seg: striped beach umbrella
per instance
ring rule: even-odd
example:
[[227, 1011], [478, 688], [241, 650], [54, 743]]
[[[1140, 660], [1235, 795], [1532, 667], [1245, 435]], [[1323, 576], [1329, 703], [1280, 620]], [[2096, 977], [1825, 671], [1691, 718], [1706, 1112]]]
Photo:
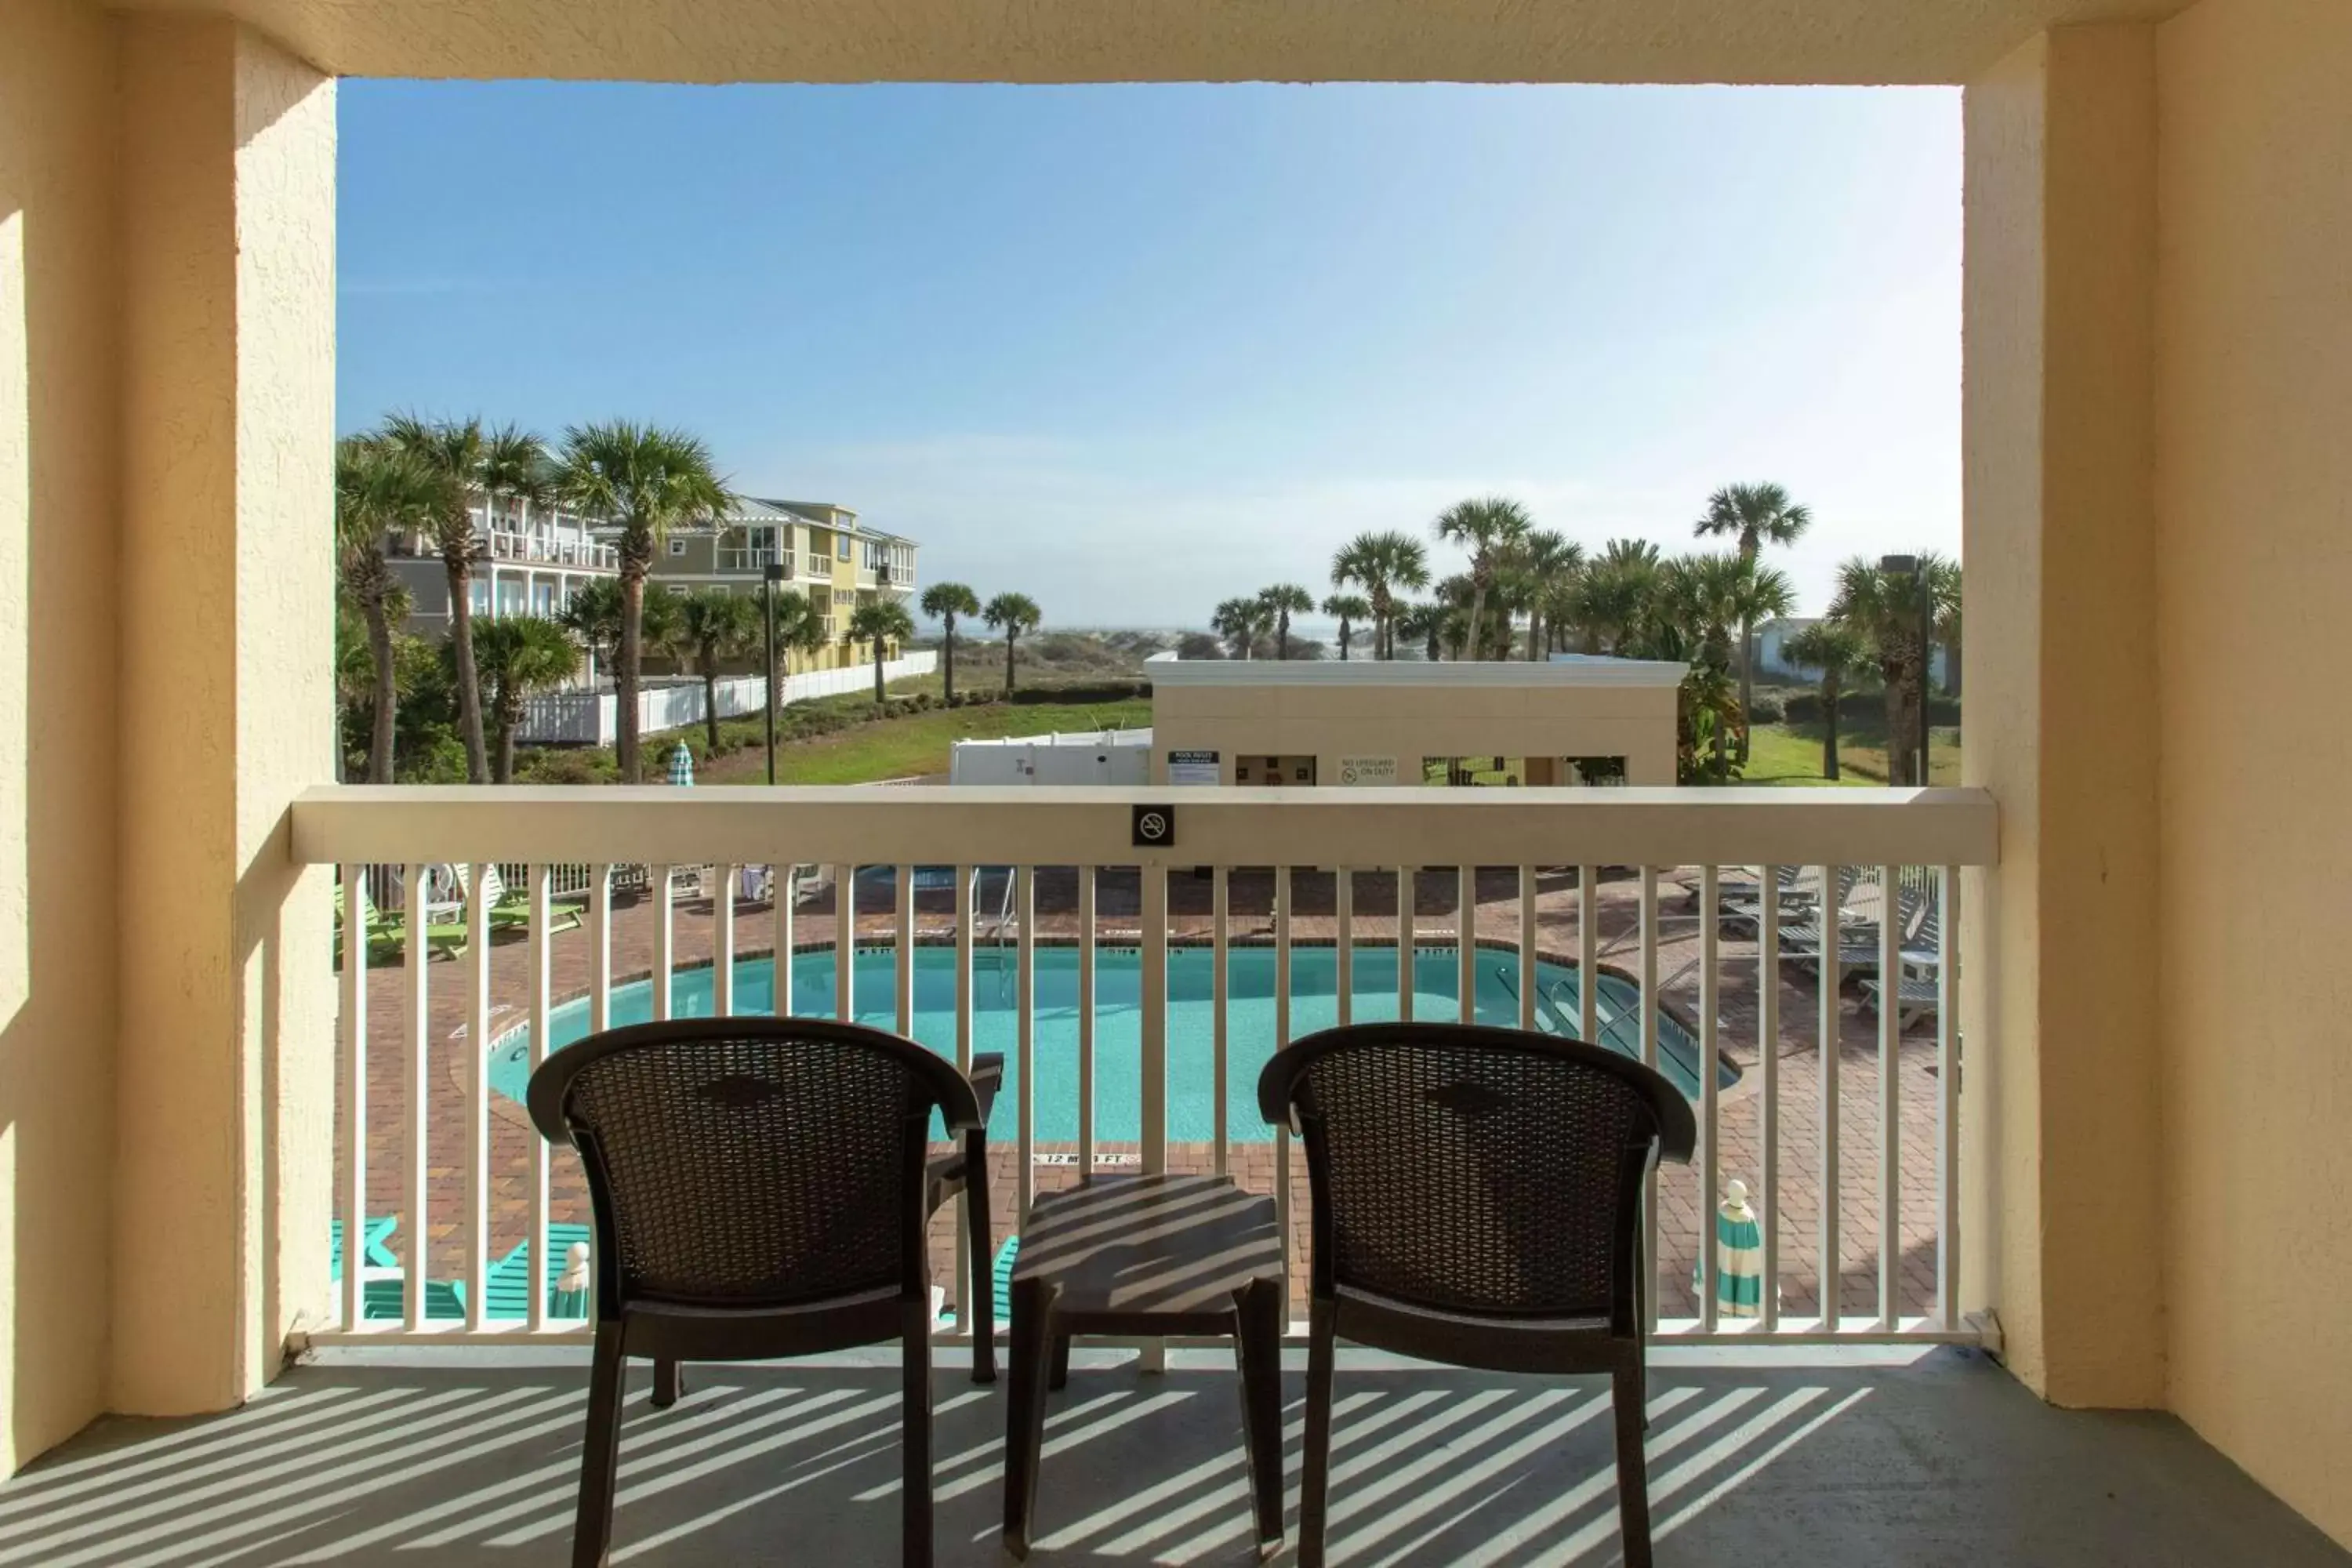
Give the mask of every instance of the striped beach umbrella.
[[578, 1319], [587, 1316], [590, 1289], [588, 1245], [583, 1242], [572, 1242], [566, 1250], [564, 1269], [551, 1291], [549, 1311], [551, 1317]]
[[681, 742], [675, 746], [668, 763], [668, 781], [671, 785], [689, 787], [695, 784], [692, 754], [685, 743]]
[[1760, 1224], [1748, 1204], [1746, 1183], [1735, 1178], [1728, 1181], [1716, 1222], [1717, 1269], [1717, 1304], [1719, 1318], [1753, 1318], [1760, 1315], [1761, 1292]]

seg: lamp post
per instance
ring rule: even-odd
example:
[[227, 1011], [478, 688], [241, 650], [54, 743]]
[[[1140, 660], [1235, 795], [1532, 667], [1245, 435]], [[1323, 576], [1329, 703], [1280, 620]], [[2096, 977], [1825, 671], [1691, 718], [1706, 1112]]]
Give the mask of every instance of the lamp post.
[[[1921, 559], [1906, 553], [1883, 556], [1879, 567], [1886, 574], [1915, 579], [1919, 596], [1920, 615], [1919, 632], [1918, 713], [1917, 717], [1915, 785], [1925, 788], [1929, 783], [1930, 728], [1927, 703], [1933, 627], [1933, 597], [1931, 582]], [[1895, 737], [1889, 735], [1890, 747], [1895, 743]]]
[[784, 580], [784, 568], [779, 560], [767, 563], [764, 574], [764, 602], [766, 674], [765, 733], [768, 785], [776, 784], [776, 723], [779, 702], [776, 595], [779, 584]]

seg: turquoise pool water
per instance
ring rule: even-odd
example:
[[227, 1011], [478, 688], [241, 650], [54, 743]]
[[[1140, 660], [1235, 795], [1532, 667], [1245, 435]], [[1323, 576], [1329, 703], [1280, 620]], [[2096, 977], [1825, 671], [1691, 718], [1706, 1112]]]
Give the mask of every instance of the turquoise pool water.
[[[1214, 1137], [1213, 951], [1188, 947], [1169, 951], [1169, 1136], [1181, 1142]], [[1139, 1137], [1140, 971], [1136, 949], [1097, 949], [1096, 1135], [1106, 1142]], [[1035, 952], [1036, 1139], [1073, 1142], [1077, 1137], [1077, 952], [1074, 948], [1040, 946]], [[1276, 952], [1272, 948], [1237, 947], [1229, 951], [1228, 1134], [1237, 1142], [1271, 1139], [1254, 1102], [1257, 1073], [1275, 1048]], [[1004, 1053], [1008, 1078], [991, 1120], [992, 1137], [1015, 1136], [1017, 1039], [1012, 958], [987, 951], [974, 956], [974, 1049]], [[950, 1058], [955, 1047], [953, 948], [921, 947], [915, 950], [913, 1037]], [[1291, 952], [1293, 1037], [1337, 1023], [1337, 952], [1331, 947], [1297, 947]], [[1395, 948], [1357, 947], [1352, 972], [1352, 1017], [1359, 1023], [1398, 1016]], [[1423, 946], [1414, 952], [1414, 1015], [1426, 1019], [1457, 1016], [1458, 953], [1451, 946]], [[854, 953], [856, 1021], [888, 1029], [895, 1026], [893, 952], [877, 947]], [[1475, 1014], [1480, 1023], [1512, 1026], [1518, 1020], [1516, 955], [1482, 953], [1476, 972]], [[832, 1017], [835, 1005], [835, 954], [830, 950], [798, 953], [792, 966], [792, 1013]], [[1604, 973], [1598, 1002], [1604, 1042], [1631, 1058], [1639, 1053], [1638, 988]], [[1576, 966], [1538, 963], [1539, 1027], [1570, 1033], [1580, 1008]], [[1660, 1015], [1661, 1065], [1686, 1095], [1696, 1098], [1698, 1044], [1671, 1016]], [[489, 1074], [494, 1089], [520, 1102], [529, 1078], [530, 1043], [527, 1026], [497, 1040]], [[741, 1013], [772, 1012], [773, 964], [765, 956], [736, 965], [736, 1007]], [[713, 1013], [712, 971], [680, 971], [673, 979], [673, 1016], [707, 1016]], [[646, 1021], [653, 1011], [650, 982], [614, 989], [611, 1018], [615, 1025]], [[588, 1006], [583, 998], [552, 1010], [551, 1043], [556, 1049], [588, 1034]], [[1738, 1081], [1738, 1069], [1719, 1063], [1719, 1088]]]

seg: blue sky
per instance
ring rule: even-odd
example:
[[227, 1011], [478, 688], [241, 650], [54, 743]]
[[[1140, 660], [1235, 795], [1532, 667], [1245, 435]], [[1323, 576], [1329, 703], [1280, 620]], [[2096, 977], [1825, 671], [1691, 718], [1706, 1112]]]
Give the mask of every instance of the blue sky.
[[1506, 492], [1588, 547], [1625, 533], [1683, 548], [1708, 490], [1730, 479], [1776, 479], [1815, 510], [1813, 536], [1780, 559], [1814, 610], [1845, 555], [1959, 543], [1959, 96], [1951, 90], [1395, 87], [685, 88], [349, 82], [341, 88], [339, 427], [354, 429], [395, 407], [513, 418], [554, 436], [569, 422], [629, 414], [696, 429], [744, 492], [839, 501], [923, 542], [922, 577], [1030, 592], [1058, 625], [1198, 625], [1217, 599], [1290, 578], [1324, 592], [1332, 548], [1365, 527], [1416, 529], [1465, 494]]

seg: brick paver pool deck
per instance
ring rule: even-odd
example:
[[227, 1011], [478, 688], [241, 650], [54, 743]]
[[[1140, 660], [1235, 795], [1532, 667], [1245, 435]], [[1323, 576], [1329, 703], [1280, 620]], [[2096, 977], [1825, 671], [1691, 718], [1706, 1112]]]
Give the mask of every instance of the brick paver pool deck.
[[[1815, 978], [1787, 963], [1778, 976], [1779, 1252], [1781, 1309], [1793, 1319], [1817, 1316], [1822, 1126]], [[1851, 987], [1840, 999], [1838, 1281], [1842, 1314], [1865, 1320], [1877, 1314], [1880, 1190], [1879, 1046], [1877, 1018]], [[465, 1278], [464, 1173], [468, 1137], [468, 958], [428, 965], [428, 1264], [433, 1279]], [[1932, 1311], [1937, 1254], [1937, 1062], [1932, 1017], [1906, 1034], [1900, 1048], [1901, 1311]], [[376, 966], [368, 976], [367, 1181], [370, 1214], [396, 1213], [406, 1198], [401, 965]], [[1760, 1191], [1759, 968], [1752, 942], [1720, 941], [1719, 1046], [1745, 1075], [1719, 1101], [1720, 1172]], [[538, 1142], [519, 1106], [492, 1094], [489, 1258], [494, 1260], [527, 1237], [530, 1155]], [[1659, 1304], [1666, 1317], [1693, 1314], [1692, 1270], [1701, 1231], [1696, 1169], [1668, 1166], [1659, 1179]], [[1695, 904], [1671, 879], [1661, 879], [1661, 909], [1668, 915], [1658, 963], [1667, 1004], [1695, 1016], [1700, 941]], [[1605, 873], [1594, 889], [1600, 943], [1624, 968], [1637, 963], [1638, 879]], [[616, 986], [651, 974], [656, 908], [647, 896], [622, 897], [612, 918], [613, 972]], [[1538, 952], [1571, 963], [1578, 950], [1575, 875], [1549, 869], [1538, 876]], [[1481, 942], [1514, 942], [1518, 929], [1517, 873], [1487, 868], [1478, 878], [1475, 931]], [[1416, 941], [1450, 942], [1457, 931], [1458, 878], [1452, 870], [1423, 872], [1414, 884]], [[1293, 942], [1328, 943], [1336, 937], [1332, 874], [1297, 871], [1293, 877]], [[525, 942], [509, 936], [492, 952], [494, 1033], [520, 1021], [529, 1001]], [[1353, 927], [1358, 942], [1395, 941], [1395, 874], [1356, 872]], [[1139, 911], [1137, 874], [1107, 869], [1097, 875], [1097, 941], [1132, 940]], [[1263, 871], [1231, 874], [1229, 931], [1235, 941], [1270, 935], [1273, 875]], [[1073, 940], [1077, 931], [1075, 873], [1046, 868], [1037, 876], [1038, 940]], [[557, 934], [550, 942], [551, 999], [584, 996], [593, 983], [589, 938], [583, 930]], [[1180, 874], [1170, 877], [1171, 941], [1210, 940], [1211, 883]], [[675, 963], [682, 969], [710, 963], [715, 919], [710, 900], [673, 905]], [[585, 1185], [568, 1150], [551, 1159], [551, 1218], [586, 1222]], [[1017, 1153], [1008, 1142], [992, 1147], [992, 1226], [999, 1240], [1013, 1229]], [[1233, 1143], [1228, 1169], [1252, 1190], [1271, 1191], [1276, 1181], [1271, 1141]], [[773, 948], [772, 908], [742, 901], [736, 915], [738, 958], [767, 957]], [[795, 946], [830, 946], [836, 923], [828, 888], [796, 911]], [[1294, 1297], [1302, 1303], [1308, 1216], [1304, 1163], [1293, 1155]], [[918, 896], [918, 941], [952, 934], [953, 893]], [[957, 1300], [950, 1220], [944, 1213], [934, 1226], [935, 1279]], [[861, 888], [856, 942], [888, 945], [896, 919], [887, 905], [868, 910]], [[1171, 1169], [1212, 1169], [1213, 1146], [1171, 1144]], [[1038, 1165], [1040, 1192], [1076, 1180], [1073, 1163]], [[414, 1224], [404, 1219], [390, 1244], [404, 1267], [413, 1263]], [[1039, 1153], [1071, 1157], [1075, 1146], [1039, 1144]], [[345, 1184], [338, 1128], [337, 1203]], [[1098, 1153], [1132, 1152], [1134, 1144], [1103, 1143]]]

